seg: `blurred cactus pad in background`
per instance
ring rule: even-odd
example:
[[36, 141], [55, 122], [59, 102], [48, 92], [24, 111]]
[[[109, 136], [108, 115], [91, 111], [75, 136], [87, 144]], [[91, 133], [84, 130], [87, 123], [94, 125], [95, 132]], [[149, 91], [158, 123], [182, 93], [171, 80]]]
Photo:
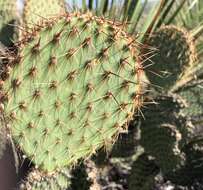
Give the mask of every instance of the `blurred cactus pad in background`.
[[60, 0], [26, 0], [22, 1], [10, 0], [0, 0], [0, 110], [1, 114], [0, 137], [0, 189], [7, 190], [123, 190], [203, 190], [203, 56], [203, 4], [202, 0], [193, 1], [189, 0], [157, 0], [152, 1], [146, 0], [72, 0], [68, 1]]

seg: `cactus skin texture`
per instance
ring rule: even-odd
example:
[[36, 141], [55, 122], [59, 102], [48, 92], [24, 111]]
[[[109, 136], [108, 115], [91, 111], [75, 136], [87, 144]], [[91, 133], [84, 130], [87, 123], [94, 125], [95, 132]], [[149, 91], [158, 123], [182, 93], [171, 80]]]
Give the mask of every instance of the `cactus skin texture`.
[[144, 148], [146, 153], [154, 157], [155, 158], [155, 162], [160, 168], [164, 174], [166, 174], [174, 169], [178, 168], [184, 161], [184, 154], [182, 154], [181, 149], [184, 143], [185, 138], [184, 131], [186, 134], [186, 124], [184, 120], [182, 122], [181, 116], [178, 115], [180, 111], [181, 105], [179, 105], [177, 101], [173, 97], [169, 96], [160, 96], [155, 99], [156, 105], [149, 105], [144, 112], [146, 120], [143, 120], [140, 128], [141, 132], [141, 138], [140, 143]]
[[23, 11], [23, 20], [26, 26], [30, 26], [31, 28], [34, 24], [38, 24], [42, 19], [47, 18], [55, 16], [59, 14], [65, 13], [65, 1], [61, 0], [45, 0], [47, 1], [41, 0], [37, 0], [39, 1], [33, 0], [25, 0], [25, 3]]
[[66, 169], [62, 169], [59, 171], [49, 175], [44, 175], [39, 171], [35, 169], [32, 170], [28, 175], [26, 181], [19, 185], [19, 190], [67, 190], [67, 189], [70, 185], [70, 178], [69, 169], [65, 168]]
[[146, 74], [151, 83], [161, 87], [166, 91], [172, 88], [185, 72], [185, 68], [193, 64], [196, 58], [196, 53], [194, 44], [192, 38], [188, 32], [181, 28], [171, 25], [173, 26], [165, 26], [161, 28], [154, 34], [148, 39], [148, 44], [153, 47], [158, 49], [155, 55], [151, 57], [150, 61], [145, 62], [146, 65], [150, 65], [146, 71]]
[[17, 2], [14, 0], [0, 0], [0, 45], [2, 44], [5, 46], [9, 47], [13, 45], [13, 41], [16, 33], [15, 25], [17, 20]]
[[144, 153], [138, 157], [136, 161], [133, 162], [132, 166], [131, 173], [128, 180], [129, 188], [129, 190], [147, 190], [151, 189], [154, 183], [154, 179], [155, 177], [159, 172], [159, 168], [155, 163], [153, 158], [148, 156], [148, 155]]
[[142, 104], [141, 85], [140, 76], [142, 73], [142, 68], [138, 58], [139, 50], [138, 45], [135, 40], [128, 36], [124, 33], [120, 24], [87, 14], [73, 13], [57, 18], [51, 22], [45, 22], [44, 25], [34, 30], [32, 35], [27, 37], [19, 44], [20, 48], [19, 54], [10, 65], [12, 69], [8, 66], [4, 74], [5, 75], [3, 88], [4, 94], [3, 98], [5, 108], [4, 110], [6, 121], [11, 128], [11, 135], [16, 143], [23, 151], [27, 157], [43, 170], [50, 172], [56, 169], [73, 164], [80, 158], [85, 158], [93, 154], [96, 150], [109, 143], [115, 141], [118, 134], [131, 118], [133, 114]]

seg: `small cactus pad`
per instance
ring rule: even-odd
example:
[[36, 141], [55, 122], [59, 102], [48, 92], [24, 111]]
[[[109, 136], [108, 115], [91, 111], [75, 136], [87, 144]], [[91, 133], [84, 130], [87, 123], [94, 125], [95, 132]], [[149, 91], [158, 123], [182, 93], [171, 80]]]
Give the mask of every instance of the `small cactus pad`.
[[129, 188], [129, 190], [147, 190], [151, 189], [155, 181], [155, 176], [159, 173], [159, 169], [157, 165], [155, 163], [153, 158], [144, 153], [138, 157], [136, 161], [133, 162], [132, 166], [131, 173], [128, 180]]
[[6, 46], [10, 46], [13, 44], [13, 40], [15, 32], [15, 25], [14, 27], [17, 17], [17, 2], [14, 0], [0, 0], [0, 45], [1, 43]]
[[156, 158], [156, 162], [158, 166], [162, 169], [163, 173], [170, 171], [175, 168], [180, 164], [182, 157], [181, 158], [181, 153], [179, 149], [178, 142], [179, 142], [181, 137], [179, 132], [176, 130], [175, 126], [174, 126], [167, 124], [163, 124], [154, 128], [156, 127], [150, 127], [148, 132], [149, 134], [147, 135], [146, 129], [143, 133], [141, 145], [145, 148], [145, 151]]
[[40, 27], [35, 29], [32, 35], [28, 37], [19, 44], [20, 48], [19, 54], [11, 64], [12, 70], [8, 67], [5, 73], [5, 79], [3, 87], [5, 94], [3, 98], [5, 101], [5, 116], [8, 122], [11, 126], [11, 132], [15, 141], [32, 161], [43, 170], [52, 171], [58, 168], [75, 163], [80, 158], [84, 158], [89, 156], [104, 145], [115, 140], [123, 125], [128, 123], [131, 118], [133, 113], [141, 106], [142, 93], [140, 89], [142, 85], [140, 77], [143, 71], [138, 58], [139, 48], [135, 40], [128, 36], [123, 32], [121, 24], [113, 22], [88, 14], [72, 13], [58, 18], [51, 22], [46, 22]]
[[182, 142], [182, 134], [188, 129], [182, 129], [187, 127], [185, 122], [181, 123], [181, 116], [178, 115], [181, 106], [173, 97], [169, 96], [160, 96], [155, 99], [158, 105], [149, 105], [143, 112], [146, 119], [142, 121], [141, 128], [140, 126], [141, 134], [141, 138], [140, 142], [143, 147], [147, 153], [154, 157], [155, 157], [155, 161], [158, 166], [162, 169], [163, 173], [166, 173], [171, 170], [178, 167], [184, 160], [183, 156], [180, 149]]
[[28, 174], [28, 176], [24, 182], [21, 182], [23, 183], [19, 185], [19, 190], [67, 190], [67, 189], [70, 185], [70, 177], [69, 170], [67, 169], [62, 169], [62, 170], [49, 175], [44, 175], [39, 171], [35, 169]]
[[164, 26], [149, 38], [148, 43], [151, 47], [157, 48], [157, 53], [144, 63], [148, 66], [146, 74], [152, 84], [162, 87], [165, 91], [171, 88], [181, 76], [184, 72], [187, 66], [193, 64], [195, 57], [195, 50], [193, 40], [190, 36], [188, 32], [181, 28], [177, 28], [176, 26]]
[[25, 0], [25, 3], [23, 13], [23, 20], [26, 25], [31, 27], [35, 24], [37, 24], [42, 20], [45, 18], [56, 16], [65, 12], [65, 1], [63, 0], [36, 0]]

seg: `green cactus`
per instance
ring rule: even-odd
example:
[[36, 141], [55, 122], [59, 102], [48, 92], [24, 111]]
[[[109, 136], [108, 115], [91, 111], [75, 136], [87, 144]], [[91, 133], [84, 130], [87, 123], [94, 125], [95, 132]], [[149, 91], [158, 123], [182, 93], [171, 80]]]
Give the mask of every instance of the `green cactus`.
[[25, 0], [25, 3], [23, 13], [23, 20], [25, 25], [31, 27], [36, 24], [37, 24], [42, 20], [46, 18], [53, 17], [57, 16], [57, 15], [65, 13], [65, 1], [63, 0], [45, 0], [47, 1], [41, 0]]
[[181, 28], [174, 26], [165, 26], [160, 29], [148, 39], [148, 44], [153, 47], [157, 49], [156, 54], [152, 56], [149, 60], [145, 62], [145, 65], [149, 67], [146, 70], [146, 74], [152, 84], [156, 85], [162, 88], [167, 91], [173, 87], [179, 79], [183, 76], [185, 71], [187, 67], [194, 64], [196, 57], [195, 47], [191, 35], [185, 30]]
[[141, 132], [141, 138], [140, 142], [143, 147], [147, 153], [154, 157], [156, 163], [161, 169], [163, 173], [167, 173], [172, 170], [178, 168], [184, 161], [184, 155], [180, 150], [185, 142], [186, 135], [183, 133], [187, 133], [188, 129], [185, 121], [180, 118], [179, 114], [181, 106], [173, 97], [169, 96], [160, 96], [155, 99], [158, 105], [151, 105], [147, 107], [144, 111], [144, 113], [146, 120], [143, 120], [140, 128]]
[[142, 82], [140, 79], [142, 72], [142, 68], [139, 60], [139, 45], [130, 37], [123, 32], [121, 24], [88, 14], [72, 13], [58, 18], [51, 22], [44, 22], [43, 25], [35, 29], [31, 35], [26, 37], [19, 45], [20, 48], [19, 53], [7, 67], [2, 78], [4, 80], [3, 89], [4, 94], [1, 98], [4, 103], [4, 115], [16, 145], [20, 147], [28, 158], [35, 163], [36, 167], [49, 172], [53, 171], [58, 168], [73, 164], [80, 158], [84, 158], [91, 155], [99, 148], [113, 141], [125, 125], [131, 119], [133, 114], [142, 104], [141, 97]]
[[149, 190], [152, 188], [155, 181], [155, 177], [159, 172], [159, 168], [155, 163], [153, 158], [144, 153], [138, 157], [136, 161], [134, 161], [132, 166], [131, 173], [128, 180], [129, 188], [129, 190]]
[[55, 172], [49, 175], [45, 174], [42, 174], [39, 170], [33, 169], [28, 175], [25, 181], [20, 184], [19, 186], [19, 190], [46, 190], [44, 189], [51, 190], [67, 190], [67, 189], [70, 185], [70, 178], [69, 169], [65, 168], [57, 172]]
[[2, 43], [5, 46], [9, 47], [13, 45], [13, 43], [15, 36], [17, 33], [15, 25], [17, 25], [18, 16], [17, 15], [17, 2], [14, 0], [0, 0], [0, 47]]

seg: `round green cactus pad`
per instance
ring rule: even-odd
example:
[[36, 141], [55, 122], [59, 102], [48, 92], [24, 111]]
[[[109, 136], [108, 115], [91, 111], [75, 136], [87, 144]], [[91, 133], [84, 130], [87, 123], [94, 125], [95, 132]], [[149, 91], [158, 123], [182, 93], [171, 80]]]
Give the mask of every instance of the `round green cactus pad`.
[[164, 90], [170, 90], [176, 83], [185, 73], [187, 67], [194, 64], [196, 57], [196, 52], [194, 43], [193, 39], [189, 33], [183, 28], [179, 28], [173, 25], [171, 26], [166, 26], [162, 27], [153, 35], [148, 39], [148, 44], [153, 47], [157, 49], [156, 55], [154, 55], [144, 64], [148, 66], [148, 70], [146, 70], [146, 74], [150, 81], [152, 83], [160, 87]]
[[41, 169], [50, 172], [67, 165], [71, 165], [76, 162], [79, 158], [86, 158], [91, 155], [99, 148], [110, 142], [114, 142], [122, 128], [131, 118], [133, 114], [141, 105], [141, 94], [142, 84], [140, 79], [142, 74], [142, 67], [139, 60], [138, 43], [124, 32], [122, 24], [96, 17], [89, 14], [72, 13], [43, 23], [41, 27], [36, 27], [31, 35], [25, 37], [23, 41], [17, 44], [20, 48], [19, 54], [14, 59], [5, 72], [3, 80], [4, 102], [4, 111], [6, 122], [10, 128], [11, 134], [17, 146], [19, 146], [27, 157], [31, 160]]

